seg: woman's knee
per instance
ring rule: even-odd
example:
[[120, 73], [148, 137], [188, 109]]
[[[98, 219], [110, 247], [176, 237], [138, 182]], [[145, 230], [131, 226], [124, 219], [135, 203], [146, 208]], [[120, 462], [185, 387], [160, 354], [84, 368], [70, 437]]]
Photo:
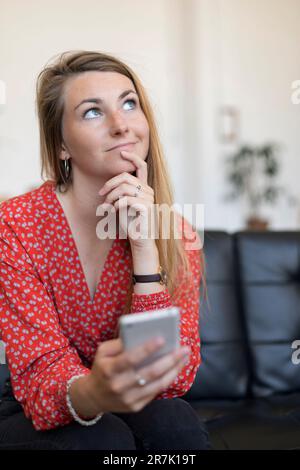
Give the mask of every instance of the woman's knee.
[[57, 433], [56, 439], [61, 448], [74, 450], [136, 450], [135, 441], [134, 437], [129, 427], [119, 418], [107, 412], [94, 426], [83, 426], [75, 422], [61, 429], [61, 433]]
[[186, 401], [180, 398], [176, 398], [172, 400], [169, 400], [171, 409], [173, 406], [174, 425], [179, 432], [181, 441], [184, 449], [210, 449], [211, 447], [209, 439], [209, 434], [204, 421], [193, 407]]
[[[203, 421], [197, 413], [187, 401], [178, 398], [172, 399], [161, 399], [150, 402], [139, 414], [137, 421], [133, 414], [127, 423], [141, 435], [147, 435], [147, 440], [151, 446], [156, 450], [170, 449], [186, 450], [190, 449], [193, 450], [208, 449], [210, 448], [208, 432]], [[144, 428], [144, 423], [148, 425]]]

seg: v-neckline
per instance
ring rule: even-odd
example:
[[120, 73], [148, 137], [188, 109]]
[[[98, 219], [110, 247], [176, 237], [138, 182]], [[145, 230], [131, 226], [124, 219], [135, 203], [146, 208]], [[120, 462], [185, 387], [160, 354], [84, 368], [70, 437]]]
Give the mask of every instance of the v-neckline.
[[63, 221], [67, 229], [69, 236], [71, 240], [72, 247], [74, 254], [79, 266], [80, 274], [82, 284], [86, 292], [86, 296], [90, 305], [94, 305], [97, 299], [101, 289], [100, 288], [103, 283], [101, 282], [105, 275], [107, 270], [108, 265], [113, 254], [118, 240], [119, 241], [118, 232], [106, 256], [102, 271], [101, 273], [98, 273], [98, 278], [93, 298], [91, 298], [89, 287], [87, 281], [81, 260], [79, 255], [79, 251], [73, 235], [72, 229], [64, 209], [57, 195], [56, 191], [55, 182], [51, 182], [51, 188], [53, 197], [56, 204], [59, 208]]

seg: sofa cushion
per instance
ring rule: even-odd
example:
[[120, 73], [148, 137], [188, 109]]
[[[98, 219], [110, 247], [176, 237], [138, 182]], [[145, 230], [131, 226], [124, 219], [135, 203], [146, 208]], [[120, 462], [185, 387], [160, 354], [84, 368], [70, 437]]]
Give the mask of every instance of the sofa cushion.
[[200, 328], [202, 363], [199, 368], [192, 388], [184, 397], [189, 400], [197, 400], [203, 398], [236, 398], [245, 397], [248, 391], [249, 377], [243, 325], [239, 313], [239, 301], [236, 294], [236, 271], [233, 241], [232, 236], [225, 232], [213, 231], [207, 231], [204, 235], [204, 250], [206, 265], [206, 279], [208, 295], [204, 298], [203, 283], [201, 288], [200, 303]]
[[289, 393], [300, 390], [300, 366], [292, 363], [292, 342], [300, 337], [300, 232], [240, 232], [235, 234], [243, 297], [242, 310], [246, 325], [249, 351], [251, 358], [253, 379], [251, 388], [253, 395], [259, 397], [279, 393]]

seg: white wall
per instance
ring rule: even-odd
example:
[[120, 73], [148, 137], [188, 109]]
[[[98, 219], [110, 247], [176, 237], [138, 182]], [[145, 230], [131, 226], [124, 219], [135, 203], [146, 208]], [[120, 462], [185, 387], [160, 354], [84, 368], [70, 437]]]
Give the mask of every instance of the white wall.
[[[172, 100], [169, 93], [176, 91], [170, 85], [168, 38], [168, 5], [171, 1], [152, 0], [151, 2], [138, 0], [88, 0], [84, 2], [71, 0], [42, 2], [35, 0], [12, 0], [1, 6], [0, 50], [0, 78], [7, 83], [7, 105], [0, 108], [0, 150], [1, 174], [0, 178], [1, 194], [13, 195], [22, 192], [32, 185], [40, 182], [38, 147], [38, 132], [35, 111], [35, 81], [39, 72], [49, 59], [60, 52], [71, 49], [86, 49], [103, 51], [114, 54], [127, 62], [139, 74], [152, 100], [163, 140], [172, 133], [166, 127], [174, 122], [175, 114], [169, 104]], [[170, 169], [176, 179], [177, 164]], [[175, 159], [179, 160], [179, 152], [177, 148]], [[176, 10], [177, 1], [172, 0]]]
[[[153, 103], [174, 186], [177, 202], [205, 203], [206, 227], [233, 230], [243, 227], [243, 213], [238, 204], [225, 205], [222, 200], [226, 188], [223, 173], [224, 154], [230, 150], [218, 141], [216, 127], [219, 106], [226, 104], [235, 106], [241, 111], [241, 140], [258, 143], [271, 139], [279, 141], [285, 146], [282, 180], [299, 196], [298, 183], [300, 146], [299, 127], [300, 107], [290, 103], [291, 82], [300, 78], [299, 46], [300, 42], [300, 0], [150, 0], [65, 0], [61, 1], [11, 0], [1, 4], [0, 53], [0, 78], [7, 83], [7, 104], [0, 107], [0, 196], [20, 194], [32, 186], [40, 183], [37, 122], [35, 114], [35, 82], [37, 74], [50, 58], [64, 50], [75, 49], [93, 49], [115, 54], [129, 64], [138, 73], [146, 87]], [[275, 228], [300, 228], [295, 209], [287, 209], [283, 203], [272, 213]]]
[[[232, 105], [240, 111], [241, 119], [241, 132], [238, 144], [242, 142], [258, 144], [271, 140], [283, 145], [281, 182], [296, 196], [300, 196], [298, 180], [300, 172], [300, 105], [296, 106], [291, 103], [291, 85], [293, 81], [300, 78], [300, 58], [299, 54], [300, 34], [300, 0], [198, 0], [198, 21], [199, 29], [198, 74], [202, 77], [198, 105], [201, 110], [200, 141], [202, 168], [202, 177], [201, 193], [205, 203], [206, 225], [215, 228], [225, 227], [234, 230], [242, 227], [244, 214], [238, 203], [229, 205], [222, 202], [222, 197], [225, 192], [223, 170], [224, 156], [235, 148], [221, 143], [217, 137], [217, 127], [218, 109], [223, 105]], [[300, 227], [299, 208], [291, 208], [283, 201], [275, 208], [264, 211], [272, 219], [274, 229], [292, 229]]]

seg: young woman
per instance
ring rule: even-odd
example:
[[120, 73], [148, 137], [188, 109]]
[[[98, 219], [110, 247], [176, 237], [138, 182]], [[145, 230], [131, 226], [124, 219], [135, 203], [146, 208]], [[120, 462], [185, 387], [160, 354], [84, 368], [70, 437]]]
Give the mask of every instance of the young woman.
[[[63, 449], [137, 449], [151, 451], [162, 449], [208, 449], [207, 433], [200, 418], [188, 403], [181, 398], [192, 386], [200, 361], [199, 320], [199, 286], [203, 271], [202, 253], [197, 243], [195, 249], [188, 249], [187, 244], [192, 230], [186, 220], [177, 214], [175, 226], [170, 225], [170, 238], [161, 237], [163, 223], [159, 225], [159, 238], [133, 236], [121, 215], [138, 203], [145, 211], [135, 213], [141, 229], [154, 204], [173, 206], [173, 197], [153, 115], [144, 88], [135, 73], [117, 58], [103, 53], [84, 51], [70, 51], [62, 54], [39, 74], [37, 85], [37, 108], [39, 120], [42, 173], [48, 178], [39, 188], [2, 203], [0, 228], [1, 334], [5, 344], [10, 375], [0, 408], [0, 448]], [[173, 305], [180, 307], [181, 318], [180, 327], [181, 348], [136, 372], [139, 364], [162, 345], [155, 340], [126, 353], [118, 334], [118, 318], [125, 313], [134, 313], [169, 307]], [[104, 238], [98, 236], [97, 228], [99, 206], [105, 209], [110, 204], [115, 211], [119, 225], [128, 237]], [[184, 227], [184, 239], [175, 238], [176, 224]]]

